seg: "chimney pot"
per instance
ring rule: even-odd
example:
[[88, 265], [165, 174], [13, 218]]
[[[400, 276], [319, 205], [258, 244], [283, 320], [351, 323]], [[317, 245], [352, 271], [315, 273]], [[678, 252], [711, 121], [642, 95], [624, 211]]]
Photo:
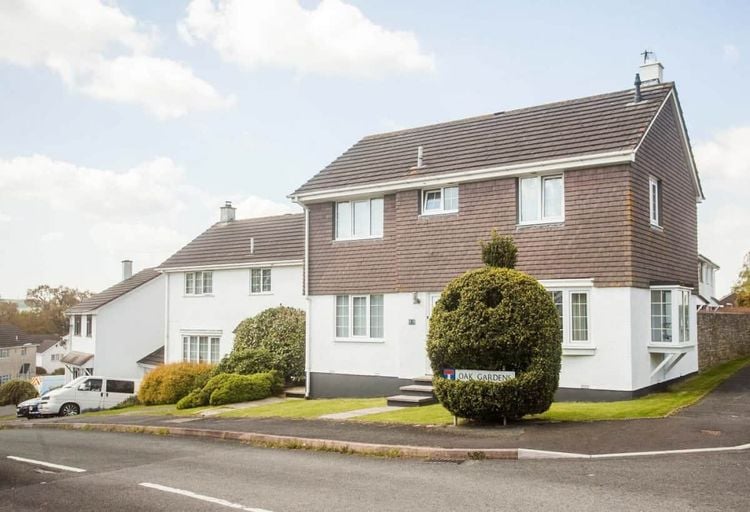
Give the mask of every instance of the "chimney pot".
[[235, 220], [235, 216], [236, 208], [232, 206], [232, 201], [225, 201], [225, 205], [220, 208], [220, 222], [230, 222]]
[[634, 102], [638, 102], [642, 101], [641, 86], [641, 81], [639, 73], [636, 73], [634, 83], [635, 87]]
[[132, 267], [133, 263], [132, 260], [123, 260], [122, 263], [122, 280], [130, 279], [129, 278], [133, 276], [132, 275]]

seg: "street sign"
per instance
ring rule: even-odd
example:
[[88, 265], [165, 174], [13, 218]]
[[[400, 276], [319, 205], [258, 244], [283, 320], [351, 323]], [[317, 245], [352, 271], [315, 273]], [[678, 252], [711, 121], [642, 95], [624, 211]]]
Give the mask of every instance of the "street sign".
[[492, 371], [480, 370], [458, 369], [443, 369], [443, 377], [450, 380], [469, 381], [477, 381], [500, 382], [514, 378], [516, 375], [514, 371]]

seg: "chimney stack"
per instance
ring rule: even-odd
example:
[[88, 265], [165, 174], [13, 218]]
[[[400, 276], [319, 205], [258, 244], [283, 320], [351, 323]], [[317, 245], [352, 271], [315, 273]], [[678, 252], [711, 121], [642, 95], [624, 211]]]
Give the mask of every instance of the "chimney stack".
[[663, 83], [663, 65], [658, 60], [654, 52], [646, 50], [642, 53], [643, 57], [643, 62], [640, 66], [640, 76], [644, 84], [657, 83]]
[[133, 263], [132, 260], [123, 260], [122, 263], [122, 279], [123, 281], [132, 277], [132, 267]]
[[423, 165], [423, 148], [422, 146], [418, 146], [417, 151], [417, 162], [416, 167], [420, 169]]
[[235, 214], [236, 208], [233, 207], [231, 201], [226, 201], [224, 206], [220, 207], [220, 222], [230, 222], [235, 220]]

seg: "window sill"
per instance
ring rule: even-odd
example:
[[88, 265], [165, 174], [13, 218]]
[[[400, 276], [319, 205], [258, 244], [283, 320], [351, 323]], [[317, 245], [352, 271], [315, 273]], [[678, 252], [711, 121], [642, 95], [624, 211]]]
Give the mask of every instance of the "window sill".
[[197, 298], [210, 297], [214, 297], [214, 294], [212, 293], [210, 294], [183, 294], [183, 298]]
[[691, 342], [682, 343], [672, 342], [650, 342], [648, 345], [648, 351], [651, 353], [680, 353], [689, 352], [695, 349], [695, 344]]
[[564, 219], [557, 219], [555, 220], [532, 221], [526, 222], [518, 222], [516, 225], [516, 229], [520, 229], [528, 227], [537, 226], [564, 226]]
[[380, 338], [354, 338], [348, 337], [350, 338], [334, 338], [334, 343], [360, 343], [377, 344], [381, 344], [385, 343], [385, 340]]
[[267, 296], [275, 294], [271, 291], [267, 292], [250, 292], [249, 295], [252, 296]]
[[595, 355], [596, 350], [596, 346], [589, 344], [562, 344], [562, 356], [590, 356]]
[[458, 216], [459, 210], [448, 210], [446, 211], [442, 210], [440, 211], [427, 212], [423, 212], [417, 216], [420, 218], [439, 217], [450, 216]]
[[663, 226], [651, 223], [650, 226], [650, 228], [654, 231], [659, 232], [663, 232], [664, 230]]
[[356, 237], [348, 238], [334, 239], [333, 242], [336, 243], [359, 242], [361, 241], [376, 240], [383, 240], [382, 234], [377, 236]]

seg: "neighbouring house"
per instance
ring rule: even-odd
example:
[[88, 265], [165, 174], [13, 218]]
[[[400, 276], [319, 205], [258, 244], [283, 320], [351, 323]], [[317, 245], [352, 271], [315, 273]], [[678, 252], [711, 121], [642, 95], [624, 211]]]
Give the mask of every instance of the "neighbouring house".
[[158, 348], [137, 361], [138, 365], [141, 369], [144, 376], [146, 374], [158, 366], [163, 365], [165, 361], [164, 356], [164, 347], [163, 345]]
[[715, 286], [715, 276], [716, 272], [720, 267], [715, 263], [703, 255], [698, 254], [699, 268], [699, 283], [697, 299], [698, 307], [717, 307], [722, 306], [716, 297]]
[[289, 196], [305, 208], [308, 223], [305, 288], [308, 299], [307, 396], [371, 396], [389, 394], [416, 378], [432, 373], [425, 349], [430, 312], [447, 281], [482, 264], [478, 241], [489, 237], [492, 229], [512, 235], [519, 249], [517, 267], [540, 280], [553, 298], [561, 318], [563, 355], [558, 399], [612, 399], [633, 397], [671, 380], [697, 371], [696, 295], [698, 291], [697, 206], [703, 196], [675, 84], [662, 82], [662, 65], [652, 59], [643, 65], [632, 89], [365, 137]]
[[49, 375], [59, 368], [63, 368], [62, 359], [67, 352], [67, 343], [65, 337], [55, 336], [46, 338], [36, 343], [36, 367], [42, 367]]
[[19, 328], [14, 325], [8, 324], [0, 324], [0, 384], [15, 379], [32, 379], [36, 374], [36, 347], [33, 341], [32, 335], [28, 335]]
[[83, 301], [66, 311], [70, 324], [68, 350], [61, 360], [65, 368], [67, 381], [82, 375], [98, 375], [136, 379], [142, 377], [143, 371], [138, 362], [145, 356], [162, 346], [164, 337], [165, 293], [164, 277], [154, 269], [148, 268], [132, 275], [132, 261], [126, 259], [123, 263], [123, 278], [119, 283]]
[[737, 307], [737, 297], [735, 292], [732, 292], [718, 300], [721, 306]]
[[305, 226], [303, 214], [290, 214], [260, 218], [236, 219], [234, 207], [228, 201], [220, 210], [220, 220], [160, 265], [157, 270], [164, 274], [166, 291], [166, 325], [164, 353], [160, 356], [165, 362], [192, 361], [216, 363], [232, 349], [234, 338], [233, 332], [241, 321], [271, 307], [282, 305], [304, 309], [303, 270]]

